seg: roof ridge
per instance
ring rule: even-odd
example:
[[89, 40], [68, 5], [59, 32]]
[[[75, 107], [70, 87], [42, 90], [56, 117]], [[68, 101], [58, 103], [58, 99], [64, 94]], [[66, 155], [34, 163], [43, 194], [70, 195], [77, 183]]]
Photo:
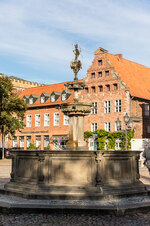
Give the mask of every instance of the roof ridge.
[[[150, 67], [148, 67], [142, 64], [135, 62], [131, 60], [129, 60], [123, 57], [119, 58], [130, 62], [131, 62], [135, 64], [137, 64], [146, 68], [150, 69]], [[120, 57], [116, 55], [118, 54], [106, 53], [109, 54], [117, 58], [118, 58]]]

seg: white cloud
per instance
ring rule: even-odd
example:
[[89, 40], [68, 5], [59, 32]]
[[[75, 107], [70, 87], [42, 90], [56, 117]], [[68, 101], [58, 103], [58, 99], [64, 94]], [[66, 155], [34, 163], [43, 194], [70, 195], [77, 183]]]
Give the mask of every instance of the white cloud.
[[[83, 70], [80, 72], [79, 77], [85, 73], [92, 61], [94, 51], [100, 46], [104, 47], [110, 51], [119, 52], [123, 52], [126, 56], [126, 57], [150, 66], [149, 61], [146, 59], [150, 57], [150, 51], [147, 51], [147, 48], [150, 44], [149, 35], [150, 37], [150, 16], [149, 12], [150, 8], [150, 3], [145, 0], [142, 1], [138, 0], [104, 0], [77, 0], [63, 0], [59, 1], [47, 0], [30, 0], [26, 1], [20, 0], [7, 0], [0, 3], [1, 14], [0, 15], [0, 57], [7, 56], [12, 59], [13, 62], [26, 65], [28, 67], [43, 70], [43, 73], [49, 71], [57, 74], [59, 81], [70, 80], [71, 70], [69, 67], [69, 61], [73, 58], [72, 47], [73, 43], [78, 42], [82, 49]], [[144, 52], [145, 54], [145, 58], [140, 54]]]

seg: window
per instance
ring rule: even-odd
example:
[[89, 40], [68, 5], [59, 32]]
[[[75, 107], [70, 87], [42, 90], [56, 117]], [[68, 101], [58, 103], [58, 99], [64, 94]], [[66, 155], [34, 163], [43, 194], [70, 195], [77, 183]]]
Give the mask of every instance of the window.
[[91, 123], [91, 132], [94, 132], [97, 128], [97, 123]]
[[41, 148], [41, 136], [36, 136], [36, 148], [40, 150]]
[[115, 100], [115, 112], [121, 112], [121, 100]]
[[85, 93], [88, 93], [89, 91], [87, 86], [85, 89]]
[[36, 114], [35, 117], [35, 127], [40, 127], [40, 114]]
[[55, 102], [55, 95], [51, 95], [51, 102]]
[[105, 150], [109, 150], [108, 149], [109, 140], [107, 138], [105, 142], [105, 148], [104, 146]]
[[145, 105], [144, 106], [144, 114], [145, 116], [149, 116], [149, 105], [147, 104]]
[[59, 126], [59, 113], [54, 113], [54, 126]]
[[20, 136], [19, 139], [19, 146], [20, 148], [24, 148], [24, 136]]
[[103, 86], [99, 86], [99, 92], [103, 92]]
[[110, 85], [106, 85], [106, 90], [109, 91], [110, 91]]
[[45, 113], [47, 114], [44, 114], [44, 126], [49, 126], [49, 113]]
[[120, 125], [121, 123], [120, 128], [117, 128], [117, 121], [115, 121], [115, 131], [121, 131], [122, 129], [122, 123], [121, 121]]
[[26, 127], [31, 127], [31, 115], [27, 115], [26, 120]]
[[43, 96], [41, 96], [41, 103], [44, 103], [45, 101], [45, 97]]
[[97, 114], [97, 102], [92, 102], [92, 108], [93, 106], [91, 113], [93, 114]]
[[105, 122], [104, 125], [104, 129], [108, 132], [112, 131], [111, 130], [111, 123], [109, 122]]
[[33, 98], [29, 98], [29, 104], [33, 104]]
[[12, 146], [13, 148], [17, 148], [17, 136], [15, 136], [13, 137]]
[[26, 140], [27, 146], [27, 148], [29, 148], [31, 141], [31, 136], [27, 136]]
[[150, 126], [147, 126], [147, 133], [150, 133]]
[[97, 92], [96, 91], [96, 89], [94, 85], [92, 88], [91, 86], [92, 92], [93, 93]]
[[91, 78], [95, 78], [95, 72], [93, 73], [91, 73]]
[[102, 64], [102, 60], [98, 60], [98, 66], [101, 66]]
[[104, 104], [104, 113], [110, 113], [111, 112], [111, 108], [110, 101], [105, 101]]
[[98, 72], [98, 77], [102, 77], [102, 72]]
[[44, 138], [44, 149], [49, 149], [49, 135], [45, 135]]
[[109, 76], [109, 71], [105, 71], [105, 76]]
[[121, 140], [117, 139], [115, 143], [115, 150], [121, 150]]
[[118, 90], [118, 85], [117, 84], [113, 84], [114, 90]]
[[62, 95], [62, 101], [65, 101], [67, 98], [66, 99], [67, 95], [68, 94], [64, 93]]
[[64, 115], [64, 125], [69, 125], [69, 119], [68, 115]]

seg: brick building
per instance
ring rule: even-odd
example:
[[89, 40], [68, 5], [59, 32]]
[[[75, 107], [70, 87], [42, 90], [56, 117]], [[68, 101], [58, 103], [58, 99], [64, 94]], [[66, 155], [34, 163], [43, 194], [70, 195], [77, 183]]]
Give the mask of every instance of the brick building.
[[[98, 48], [95, 52], [95, 56], [91, 66], [88, 68], [87, 76], [83, 79], [85, 83], [85, 89], [79, 92], [80, 102], [93, 103], [93, 108], [91, 114], [85, 117], [85, 131], [93, 131], [96, 129], [104, 129], [108, 131], [117, 131], [116, 122], [118, 117], [121, 121], [121, 130], [125, 129], [123, 117], [127, 112], [133, 122], [133, 128], [135, 132], [135, 138], [150, 138], [150, 113], [149, 109], [150, 101], [150, 92], [149, 88], [150, 80], [150, 69], [144, 66], [125, 59], [119, 54], [114, 55], [102, 48]], [[60, 104], [73, 101], [73, 93], [66, 88], [64, 83], [42, 86], [24, 90], [19, 96], [23, 98], [27, 101], [29, 107], [26, 113], [25, 122], [26, 126], [22, 132], [16, 132], [16, 135], [10, 145], [14, 147], [28, 148], [30, 142], [35, 144], [37, 148], [43, 149], [48, 147], [53, 148], [58, 148], [59, 144], [64, 144], [68, 138], [68, 118], [61, 113]]]
[[20, 132], [16, 131], [16, 133], [12, 140], [9, 144], [9, 146], [22, 148], [27, 149], [31, 143], [35, 145], [37, 149], [46, 149], [52, 148], [59, 149], [59, 144], [64, 145], [68, 138], [68, 116], [64, 115], [61, 111], [61, 104], [68, 102], [73, 102], [73, 98], [72, 91], [67, 90], [65, 83], [60, 83], [58, 84], [48, 85], [37, 87], [26, 89], [20, 94], [20, 97], [25, 99], [28, 105], [28, 108], [24, 122], [27, 126]]
[[88, 103], [92, 103], [95, 108], [90, 115], [85, 118], [85, 130], [93, 130], [103, 128], [108, 131], [117, 131], [116, 122], [117, 118], [121, 119], [122, 129], [126, 129], [123, 118], [126, 112], [130, 116], [133, 122], [133, 128], [135, 132], [135, 138], [150, 138], [150, 115], [149, 111], [150, 97], [150, 91], [149, 87], [150, 81], [150, 69], [144, 66], [125, 59], [119, 54], [114, 55], [109, 53], [104, 48], [99, 48], [94, 52], [95, 56], [91, 66], [90, 66], [88, 70], [87, 75], [84, 79], [86, 85], [85, 89], [79, 99]]

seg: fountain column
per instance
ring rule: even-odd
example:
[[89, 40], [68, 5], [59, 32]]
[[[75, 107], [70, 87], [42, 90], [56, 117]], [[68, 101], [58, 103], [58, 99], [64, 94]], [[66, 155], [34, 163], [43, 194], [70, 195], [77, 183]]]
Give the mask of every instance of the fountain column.
[[61, 109], [64, 114], [68, 115], [70, 120], [69, 121], [70, 125], [69, 126], [69, 140], [67, 143], [67, 148], [74, 150], [82, 150], [86, 149], [87, 151], [86, 143], [84, 140], [84, 117], [89, 114], [90, 114], [92, 105], [91, 104], [81, 103], [79, 101], [78, 95], [78, 91], [84, 89], [85, 84], [83, 83], [85, 82], [79, 82], [78, 79], [78, 73], [82, 66], [81, 61], [77, 59], [79, 58], [80, 52], [77, 44], [75, 44], [75, 48], [73, 51], [75, 55], [75, 59], [71, 61], [70, 66], [74, 73], [74, 81], [70, 82], [69, 82], [66, 84], [67, 88], [73, 90], [74, 92], [74, 101], [73, 103], [63, 104]]

